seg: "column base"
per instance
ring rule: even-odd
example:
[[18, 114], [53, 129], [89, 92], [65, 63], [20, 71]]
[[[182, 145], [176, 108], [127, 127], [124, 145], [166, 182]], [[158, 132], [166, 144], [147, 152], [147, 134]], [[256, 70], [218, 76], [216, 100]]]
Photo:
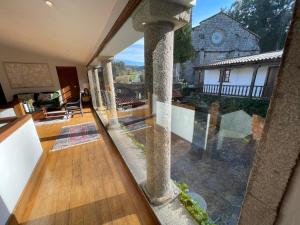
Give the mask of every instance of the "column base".
[[120, 122], [119, 124], [118, 118], [111, 118], [110, 120], [109, 118], [108, 125], [108, 129], [120, 129], [121, 127]]
[[97, 110], [100, 111], [105, 111], [106, 110], [105, 107], [101, 106], [103, 107], [97, 107]]
[[159, 206], [167, 204], [176, 198], [180, 194], [180, 190], [179, 189], [172, 180], [171, 183], [171, 189], [169, 193], [168, 193], [164, 196], [156, 198], [156, 197], [151, 196], [147, 189], [146, 184], [146, 182], [142, 183], [141, 186], [142, 189], [150, 203], [154, 205], [155, 206]]

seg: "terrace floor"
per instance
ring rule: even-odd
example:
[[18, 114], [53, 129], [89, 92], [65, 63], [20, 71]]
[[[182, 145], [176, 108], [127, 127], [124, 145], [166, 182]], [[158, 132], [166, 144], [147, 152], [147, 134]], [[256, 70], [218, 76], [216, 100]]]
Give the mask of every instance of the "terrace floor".
[[[204, 198], [207, 204], [207, 210], [210, 217], [214, 221], [219, 225], [237, 225], [240, 211], [243, 201], [247, 183], [255, 150], [256, 143], [250, 134], [247, 138], [235, 138], [223, 137], [222, 144], [218, 147], [220, 137], [217, 129], [212, 129], [208, 137], [206, 150], [203, 149], [199, 143], [205, 134], [206, 130], [206, 121], [202, 121], [201, 117], [195, 116], [194, 138], [192, 143], [173, 133], [171, 136], [171, 178], [179, 182], [184, 182], [188, 184], [190, 191], [198, 194]], [[119, 122], [124, 125], [126, 122], [130, 124], [125, 127], [129, 131], [136, 142], [146, 145], [146, 129], [151, 131], [147, 133], [153, 133], [153, 118], [132, 124], [129, 123], [147, 115], [144, 110], [135, 110], [128, 112], [119, 112]], [[151, 126], [145, 126], [146, 124]]]
[[[27, 209], [20, 221], [15, 221], [11, 224], [33, 225], [90, 225], [94, 224], [127, 225], [136, 225], [159, 224], [156, 218], [127, 171], [125, 166], [116, 149], [105, 132], [103, 127], [97, 123], [91, 109], [86, 108], [83, 118], [79, 115], [66, 122], [43, 125], [36, 126], [44, 151], [48, 152], [48, 157], [43, 169], [39, 182], [27, 205]], [[60, 151], [50, 151], [56, 140], [59, 136], [60, 131], [63, 126], [77, 124], [87, 122], [96, 122], [100, 134], [100, 138], [96, 141], [71, 147]]]

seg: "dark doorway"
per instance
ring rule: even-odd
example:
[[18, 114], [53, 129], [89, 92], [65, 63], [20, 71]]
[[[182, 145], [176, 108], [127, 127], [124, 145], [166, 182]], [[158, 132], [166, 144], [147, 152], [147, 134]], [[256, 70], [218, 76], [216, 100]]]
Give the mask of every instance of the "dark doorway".
[[7, 101], [4, 93], [2, 87], [0, 83], [0, 106], [2, 106], [7, 105]]
[[264, 89], [263, 96], [264, 97], [268, 98], [271, 97], [272, 93], [275, 83], [279, 67], [275, 66], [273, 67], [269, 67], [267, 76], [265, 81], [265, 85]]
[[64, 100], [64, 102], [66, 102], [70, 100], [78, 99], [80, 90], [77, 72], [76, 67], [56, 67], [57, 72], [61, 88], [62, 95]]

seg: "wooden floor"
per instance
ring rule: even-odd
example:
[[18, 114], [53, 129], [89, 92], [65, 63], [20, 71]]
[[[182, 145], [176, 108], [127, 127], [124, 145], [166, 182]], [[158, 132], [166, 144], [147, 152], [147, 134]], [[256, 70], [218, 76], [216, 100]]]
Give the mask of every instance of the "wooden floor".
[[92, 121], [96, 121], [91, 109], [87, 108], [83, 117], [78, 115], [67, 122], [48, 125], [37, 126], [38, 131], [44, 151], [49, 152], [47, 159], [39, 184], [36, 188], [28, 204], [27, 209], [22, 218], [17, 224], [52, 225], [76, 225], [109, 224], [115, 225], [120, 224], [132, 225], [139, 224], [159, 224], [153, 215], [137, 188], [131, 179], [119, 155], [108, 137], [104, 132], [103, 127], [98, 125], [101, 136], [99, 140], [59, 151], [49, 153], [58, 136], [62, 126]]

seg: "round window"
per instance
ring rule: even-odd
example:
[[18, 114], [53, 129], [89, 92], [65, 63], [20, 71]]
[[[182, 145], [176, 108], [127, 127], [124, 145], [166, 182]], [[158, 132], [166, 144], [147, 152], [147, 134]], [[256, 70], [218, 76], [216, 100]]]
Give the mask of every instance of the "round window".
[[223, 42], [224, 38], [224, 32], [220, 31], [221, 30], [217, 30], [213, 32], [211, 38], [213, 44], [218, 45], [219, 45]]

